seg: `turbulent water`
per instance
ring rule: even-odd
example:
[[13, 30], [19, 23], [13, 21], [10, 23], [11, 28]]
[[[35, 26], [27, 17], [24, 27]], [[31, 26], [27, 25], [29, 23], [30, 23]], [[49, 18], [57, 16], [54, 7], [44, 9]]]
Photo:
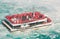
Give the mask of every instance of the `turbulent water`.
[[[60, 8], [60, 0], [0, 0], [0, 39], [60, 39], [60, 10], [59, 12]], [[53, 27], [50, 27], [50, 26], [46, 28], [42, 28], [41, 30], [41, 28], [35, 29], [29, 29], [24, 31], [20, 31], [12, 32], [8, 31], [8, 29], [2, 25], [2, 21], [5, 17], [6, 15], [10, 15], [24, 12], [29, 12], [33, 11], [33, 6], [35, 8], [34, 11], [38, 11], [49, 16], [49, 18], [50, 16], [53, 21], [53, 24], [51, 26]]]

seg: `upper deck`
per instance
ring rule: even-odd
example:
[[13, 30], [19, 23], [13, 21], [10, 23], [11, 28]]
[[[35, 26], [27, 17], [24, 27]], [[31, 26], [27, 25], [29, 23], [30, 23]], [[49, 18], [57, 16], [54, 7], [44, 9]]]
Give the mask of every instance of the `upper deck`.
[[37, 22], [38, 20], [38, 22], [41, 21], [46, 21], [48, 19], [44, 18], [47, 16], [45, 16], [39, 12], [33, 12], [35, 13], [29, 12], [25, 12], [27, 13], [17, 14], [6, 16], [6, 18], [10, 23], [14, 24], [18, 24], [29, 23]]

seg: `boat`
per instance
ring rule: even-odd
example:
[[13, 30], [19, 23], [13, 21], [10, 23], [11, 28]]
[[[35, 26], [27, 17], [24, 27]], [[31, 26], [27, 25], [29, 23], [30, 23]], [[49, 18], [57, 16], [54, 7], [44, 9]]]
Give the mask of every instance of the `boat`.
[[52, 22], [51, 18], [50, 18], [47, 16], [39, 12], [33, 12], [35, 13], [31, 12], [25, 12], [21, 14], [17, 14], [9, 15], [5, 16], [5, 18], [2, 22], [10, 31], [14, 31], [22, 29], [27, 29], [28, 28], [29, 29], [30, 28], [43, 27], [47, 25], [47, 26], [52, 24]]

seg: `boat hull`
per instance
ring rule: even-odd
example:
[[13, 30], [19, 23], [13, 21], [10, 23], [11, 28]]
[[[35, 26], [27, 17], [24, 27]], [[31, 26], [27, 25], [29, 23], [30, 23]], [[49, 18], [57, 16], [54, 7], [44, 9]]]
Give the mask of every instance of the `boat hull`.
[[[44, 22], [41, 24], [31, 26], [31, 25], [27, 27], [21, 27], [23, 28], [20, 27], [17, 29], [11, 27], [11, 24], [8, 24], [6, 21], [2, 21], [3, 24], [8, 28], [9, 28], [10, 31], [17, 31], [22, 30], [22, 31], [26, 29], [36, 28], [40, 27], [44, 27], [48, 26], [52, 24], [52, 22], [50, 18], [47, 18], [47, 22]], [[48, 21], [49, 20], [51, 21]]]

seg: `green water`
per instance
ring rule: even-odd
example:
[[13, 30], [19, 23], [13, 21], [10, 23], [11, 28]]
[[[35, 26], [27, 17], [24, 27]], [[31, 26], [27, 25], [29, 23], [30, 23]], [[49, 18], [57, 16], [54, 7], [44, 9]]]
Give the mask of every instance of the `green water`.
[[[19, 1], [15, 0], [0, 0], [0, 39], [60, 39], [60, 10], [59, 12], [60, 8], [60, 4], [59, 0], [54, 1], [56, 0], [51, 1], [49, 0], [50, 1], [38, 0], [34, 0], [36, 1], [31, 0], [27, 1], [27, 0], [24, 1], [24, 0]], [[1, 24], [3, 23], [1, 23], [4, 18], [5, 20], [5, 16], [8, 15], [16, 14], [24, 12], [29, 12], [33, 11], [32, 8], [35, 7], [35, 11], [38, 11], [49, 16], [49, 18], [50, 16], [53, 21], [53, 25], [50, 25], [53, 27], [46, 29], [39, 30], [41, 29], [36, 30], [30, 29], [32, 30], [26, 30], [23, 32], [18, 31], [14, 32], [7, 31], [9, 30]]]

